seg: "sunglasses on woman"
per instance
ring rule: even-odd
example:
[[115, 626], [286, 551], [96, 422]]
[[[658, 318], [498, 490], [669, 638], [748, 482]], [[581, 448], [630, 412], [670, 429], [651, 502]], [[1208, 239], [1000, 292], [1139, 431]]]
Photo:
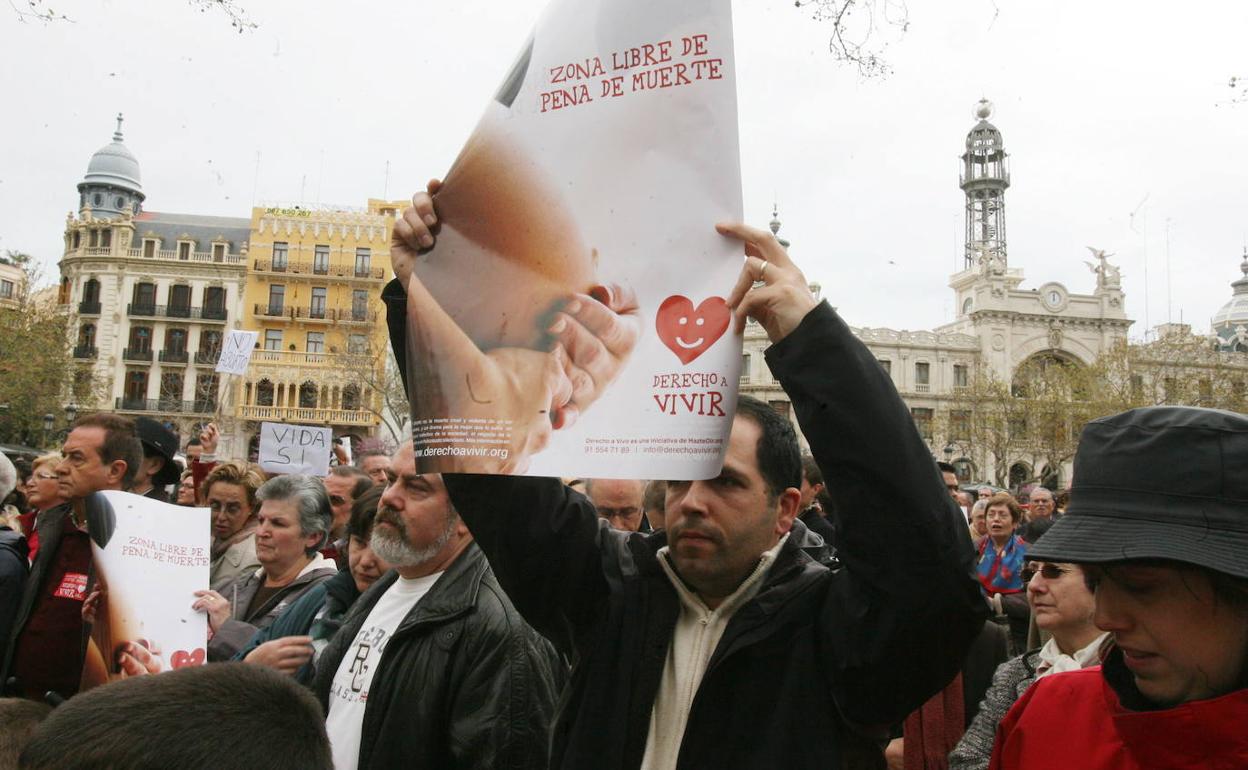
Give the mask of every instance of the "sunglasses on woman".
[[1029, 582], [1036, 574], [1040, 574], [1045, 580], [1056, 580], [1060, 578], [1071, 571], [1070, 567], [1044, 562], [1033, 562], [1026, 562], [1026, 564], [1021, 572], [1021, 577], [1024, 582]]

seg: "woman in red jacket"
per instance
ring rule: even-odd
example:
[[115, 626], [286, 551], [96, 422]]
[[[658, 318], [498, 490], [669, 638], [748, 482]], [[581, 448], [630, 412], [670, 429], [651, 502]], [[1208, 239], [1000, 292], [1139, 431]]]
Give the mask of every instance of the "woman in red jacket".
[[1114, 643], [1100, 667], [1056, 675], [1037, 682], [1004, 718], [997, 735], [991, 768], [1167, 769], [1248, 767], [1248, 554], [1248, 417], [1228, 412], [1182, 407], [1156, 407], [1134, 410], [1090, 423], [1083, 433], [1076, 460], [1069, 515], [1058, 521], [1031, 549], [1031, 558], [1081, 563], [1096, 599], [1095, 624], [1112, 635]]

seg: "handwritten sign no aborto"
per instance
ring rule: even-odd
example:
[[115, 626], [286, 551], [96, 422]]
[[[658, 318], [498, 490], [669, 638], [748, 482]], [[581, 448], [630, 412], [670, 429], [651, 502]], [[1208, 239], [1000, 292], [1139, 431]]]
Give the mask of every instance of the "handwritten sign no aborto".
[[227, 333], [215, 372], [239, 375], [244, 374], [250, 360], [258, 335], [257, 331], [231, 330]]
[[322, 477], [328, 474], [332, 437], [332, 429], [322, 427], [262, 422], [259, 451], [259, 463], [265, 471], [286, 474], [308, 474]]

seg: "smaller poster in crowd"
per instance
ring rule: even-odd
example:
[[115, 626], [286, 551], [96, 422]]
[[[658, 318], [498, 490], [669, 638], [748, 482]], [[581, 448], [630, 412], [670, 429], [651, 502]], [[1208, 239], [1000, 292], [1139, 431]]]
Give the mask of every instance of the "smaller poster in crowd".
[[259, 463], [263, 470], [273, 473], [290, 474], [306, 474], [323, 477], [329, 473], [329, 460], [332, 447], [332, 429], [324, 427], [264, 422], [262, 422], [259, 449]]
[[86, 515], [93, 556], [94, 582], [89, 588], [86, 610], [91, 629], [83, 671], [82, 689], [137, 674], [154, 674], [188, 666], [202, 665], [206, 660], [207, 625], [205, 614], [191, 610], [195, 592], [209, 584], [211, 532], [208, 509], [177, 506], [125, 492], [107, 491], [94, 494], [86, 500]]
[[250, 361], [258, 336], [258, 331], [230, 330], [225, 338], [215, 372], [239, 375], [244, 374]]

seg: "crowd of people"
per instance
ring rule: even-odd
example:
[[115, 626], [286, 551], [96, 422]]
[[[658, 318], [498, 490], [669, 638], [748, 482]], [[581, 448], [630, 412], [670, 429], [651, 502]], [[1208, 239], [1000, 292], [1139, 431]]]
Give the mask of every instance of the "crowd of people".
[[[184, 445], [158, 422], [97, 412], [77, 419], [60, 450], [17, 468], [0, 454], [0, 498], [12, 503], [0, 541], [0, 766], [31, 768], [644, 768], [1159, 768], [1248, 766], [1248, 521], [1248, 417], [1198, 408], [1156, 407], [1093, 420], [1082, 435], [1070, 491], [1031, 488], [1024, 503], [1002, 490], [962, 488], [953, 467], [935, 462], [890, 380], [829, 305], [811, 296], [804, 276], [769, 232], [728, 224], [719, 231], [744, 243], [746, 262], [729, 302], [738, 318], [758, 319], [772, 341], [766, 361], [790, 399], [811, 453], [803, 457], [791, 422], [763, 402], [740, 396], [720, 473], [712, 479], [658, 481], [422, 473], [411, 444], [344, 457], [323, 477], [268, 474], [245, 459], [218, 457], [219, 435], [212, 424]], [[115, 682], [78, 692], [95, 584], [84, 502], [103, 490], [125, 490], [207, 510], [212, 549], [208, 581], [187, 603], [206, 616], [210, 632], [206, 665], [165, 672], [139, 639], [117, 651]], [[387, 289], [391, 314], [401, 314], [410, 259], [436, 237], [434, 199], [421, 193], [396, 227], [396, 280]], [[397, 357], [405, 347], [403, 323], [390, 324]]]

